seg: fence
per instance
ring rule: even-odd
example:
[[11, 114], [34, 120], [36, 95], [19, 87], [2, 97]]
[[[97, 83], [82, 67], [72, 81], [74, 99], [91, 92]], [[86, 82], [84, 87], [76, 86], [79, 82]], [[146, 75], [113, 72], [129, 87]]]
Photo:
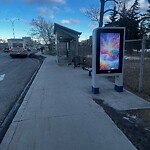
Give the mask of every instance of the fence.
[[[144, 97], [150, 100], [150, 39], [144, 39], [143, 43], [141, 38], [137, 40], [128, 40], [125, 42], [124, 61], [124, 85], [126, 89], [133, 91], [131, 92], [139, 93], [139, 92], [143, 95], [147, 97]], [[92, 47], [90, 46], [79, 46], [79, 54], [83, 59], [84, 57], [88, 60], [86, 63], [87, 66], [91, 66], [92, 64], [91, 62], [92, 58]], [[143, 48], [143, 52], [142, 50]]]
[[87, 67], [91, 67], [92, 65], [92, 46], [86, 45], [79, 45], [79, 55], [81, 59], [79, 60], [81, 60], [81, 64], [85, 65]]
[[125, 50], [124, 69], [124, 85], [133, 91], [138, 92], [142, 92], [143, 96], [144, 95], [150, 100], [149, 98], [150, 94], [150, 67], [150, 39], [142, 38], [144, 39], [138, 40], [129, 40], [125, 42]]

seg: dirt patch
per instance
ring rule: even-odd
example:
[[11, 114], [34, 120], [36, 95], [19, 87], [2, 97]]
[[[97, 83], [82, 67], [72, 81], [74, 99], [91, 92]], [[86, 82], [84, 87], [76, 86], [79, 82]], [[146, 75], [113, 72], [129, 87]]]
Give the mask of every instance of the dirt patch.
[[150, 109], [138, 109], [134, 110], [130, 110], [126, 111], [127, 115], [132, 116], [135, 118], [139, 118], [143, 123], [144, 121], [144, 125], [145, 129], [149, 131], [150, 133]]
[[100, 99], [93, 99], [97, 104], [101, 106], [113, 121], [118, 127], [124, 133], [137, 149], [142, 150], [146, 150], [150, 149], [150, 143], [149, 145], [150, 137], [150, 109], [131, 110], [125, 111], [118, 111], [104, 103], [104, 101]]

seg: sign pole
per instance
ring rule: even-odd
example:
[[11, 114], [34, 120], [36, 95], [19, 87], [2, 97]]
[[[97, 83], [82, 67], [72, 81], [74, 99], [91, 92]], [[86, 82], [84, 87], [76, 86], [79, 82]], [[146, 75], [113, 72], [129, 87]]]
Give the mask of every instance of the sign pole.
[[115, 91], [119, 92], [123, 92], [123, 73], [119, 74], [121, 75], [115, 76]]
[[98, 80], [99, 82], [98, 77], [99, 77], [96, 73], [96, 56], [97, 42], [97, 34], [96, 30], [93, 31], [92, 46], [92, 92], [95, 94], [99, 94], [99, 85], [98, 82], [99, 84]]

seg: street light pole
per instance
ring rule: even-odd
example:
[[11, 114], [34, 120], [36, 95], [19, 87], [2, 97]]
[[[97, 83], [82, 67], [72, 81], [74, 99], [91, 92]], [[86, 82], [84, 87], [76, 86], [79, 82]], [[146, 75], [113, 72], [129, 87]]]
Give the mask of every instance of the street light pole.
[[6, 19], [9, 20], [11, 22], [13, 31], [13, 36], [15, 40], [15, 36], [14, 23], [16, 21], [20, 19]]
[[10, 20], [12, 24], [13, 32], [13, 36], [15, 39], [15, 35], [14, 26], [14, 20]]

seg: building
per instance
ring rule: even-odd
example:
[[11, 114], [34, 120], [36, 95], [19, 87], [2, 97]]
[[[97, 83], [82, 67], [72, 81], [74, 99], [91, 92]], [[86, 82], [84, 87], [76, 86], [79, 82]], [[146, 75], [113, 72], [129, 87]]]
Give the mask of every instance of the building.
[[83, 40], [80, 42], [80, 46], [92, 46], [92, 36], [89, 36], [89, 39]]
[[33, 46], [33, 42], [31, 38], [32, 37], [22, 37], [22, 38], [24, 41], [26, 46], [28, 47], [32, 47]]

